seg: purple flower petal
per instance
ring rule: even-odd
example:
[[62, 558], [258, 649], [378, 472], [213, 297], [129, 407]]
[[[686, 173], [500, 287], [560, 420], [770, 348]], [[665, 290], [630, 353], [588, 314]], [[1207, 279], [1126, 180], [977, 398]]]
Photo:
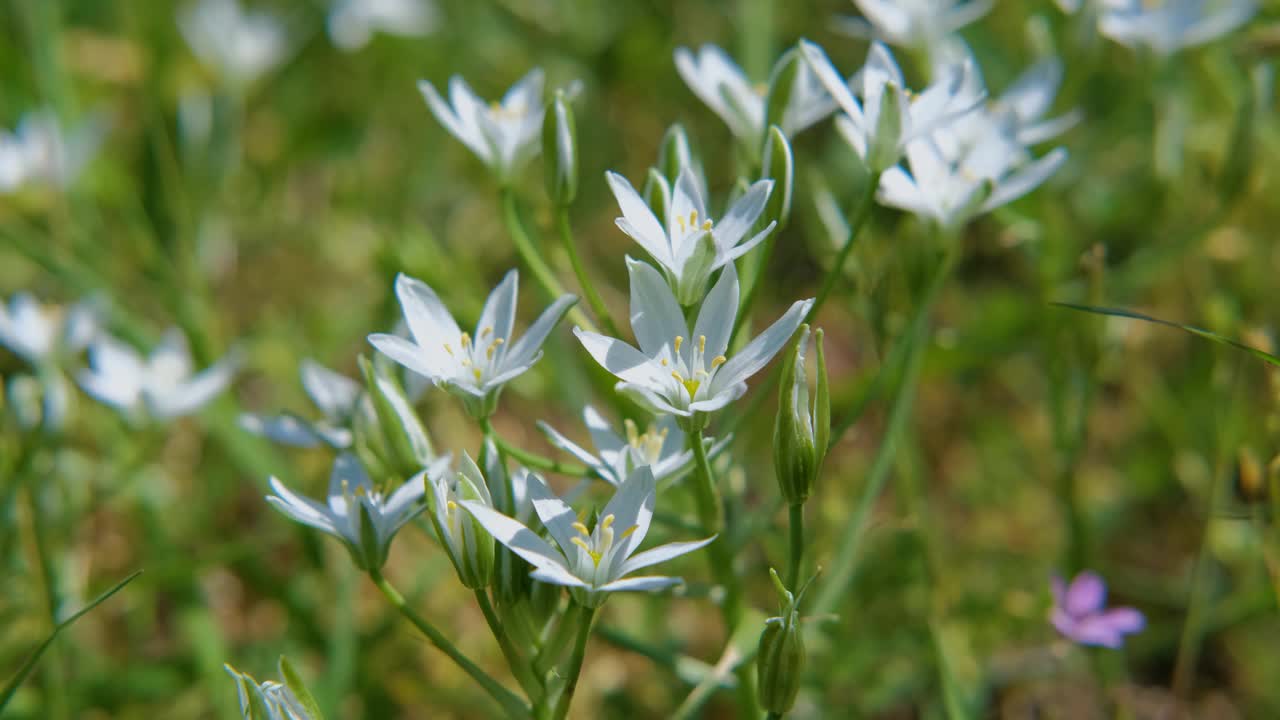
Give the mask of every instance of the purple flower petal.
[[1106, 596], [1106, 585], [1100, 576], [1091, 571], [1083, 571], [1075, 577], [1071, 583], [1061, 604], [1062, 608], [1074, 617], [1081, 618], [1101, 610], [1105, 606]]

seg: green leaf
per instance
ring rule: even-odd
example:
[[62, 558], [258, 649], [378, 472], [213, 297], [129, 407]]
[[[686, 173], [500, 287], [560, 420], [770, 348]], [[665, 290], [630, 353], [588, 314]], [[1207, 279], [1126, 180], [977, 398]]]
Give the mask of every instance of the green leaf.
[[111, 588], [101, 594], [76, 613], [57, 625], [46, 639], [41, 643], [0, 693], [0, 713], [5, 708], [21, 685], [33, 670], [41, 656], [53, 642], [61, 631], [74, 623], [81, 617], [112, 596], [141, 574], [140, 570], [134, 572]]
[[312, 720], [323, 720], [323, 716], [318, 703], [286, 656], [282, 655], [279, 661], [279, 672], [286, 685], [306, 711]]
[[1242, 343], [1205, 329], [1153, 317], [1136, 312], [1119, 308], [1111, 308], [1056, 302], [1054, 305], [1074, 310], [1096, 314], [1130, 319], [1134, 319], [1179, 329], [1197, 336], [1244, 351], [1263, 361], [1276, 367], [1280, 367], [1280, 357]]

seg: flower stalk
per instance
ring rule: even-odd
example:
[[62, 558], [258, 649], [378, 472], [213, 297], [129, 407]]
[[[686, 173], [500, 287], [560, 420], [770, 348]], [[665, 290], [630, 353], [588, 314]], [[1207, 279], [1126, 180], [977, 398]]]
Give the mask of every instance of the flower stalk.
[[[516, 197], [513, 190], [505, 186], [501, 191], [500, 201], [502, 208], [504, 220], [513, 243], [522, 260], [529, 268], [538, 283], [544, 290], [550, 299], [554, 300], [565, 295], [564, 289], [531, 240], [520, 218]], [[568, 314], [574, 324], [594, 330], [596, 326], [580, 309], [574, 307], [569, 309]]]

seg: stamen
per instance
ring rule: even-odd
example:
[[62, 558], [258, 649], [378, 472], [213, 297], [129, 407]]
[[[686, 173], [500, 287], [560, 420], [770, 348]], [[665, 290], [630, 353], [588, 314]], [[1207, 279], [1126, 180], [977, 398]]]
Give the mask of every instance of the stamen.
[[660, 361], [661, 366], [666, 367], [669, 363], [668, 359], [664, 358], [661, 358]]
[[689, 217], [689, 227], [692, 228], [697, 226], [697, 220], [698, 214], [696, 210], [691, 210]]
[[676, 336], [674, 340], [674, 351], [679, 353], [684, 340], [683, 336]]
[[620, 539], [625, 539], [638, 530], [638, 525], [632, 525], [621, 534]]
[[624, 426], [628, 444], [633, 447], [638, 447], [639, 441], [637, 426], [631, 419], [624, 419]]
[[485, 326], [480, 332], [478, 336], [478, 340], [483, 340], [485, 337], [493, 332], [492, 326]]
[[711, 366], [713, 370], [728, 361], [724, 355], [720, 355], [712, 359]]
[[706, 339], [705, 335], [700, 335], [699, 340], [698, 349], [699, 353], [705, 353], [706, 345]]
[[446, 509], [449, 511], [457, 511], [458, 507], [455, 501], [451, 500], [446, 502]]
[[464, 350], [469, 350], [471, 345], [471, 338], [469, 334], [464, 331], [461, 335], [461, 343]]
[[582, 522], [578, 521], [572, 524], [571, 527], [583, 535], [588, 536], [590, 535], [590, 531]]
[[446, 351], [450, 356], [454, 355], [453, 349], [451, 347], [449, 343], [444, 343], [443, 346]]
[[713, 220], [708, 219], [703, 222], [702, 227], [703, 231], [710, 231], [713, 226]]
[[614, 514], [607, 514], [602, 520], [600, 524], [602, 528], [606, 529], [610, 528], [613, 523], [615, 519]]
[[498, 347], [503, 344], [504, 340], [503, 338], [496, 338], [490, 345], [486, 351], [486, 358], [492, 359]]
[[678, 227], [682, 233], [687, 229], [686, 226], [685, 221], [683, 216], [677, 216], [676, 218]]

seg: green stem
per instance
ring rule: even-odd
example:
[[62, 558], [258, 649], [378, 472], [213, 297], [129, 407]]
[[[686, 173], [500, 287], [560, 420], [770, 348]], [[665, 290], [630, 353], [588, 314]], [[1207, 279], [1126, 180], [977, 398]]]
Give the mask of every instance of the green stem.
[[513, 675], [527, 696], [532, 699], [539, 697], [542, 691], [542, 685], [534, 675], [531, 666], [523, 655], [512, 643], [510, 637], [496, 613], [485, 589], [475, 589], [475, 596], [488, 625], [499, 645]]
[[500, 451], [514, 458], [523, 465], [529, 468], [553, 472], [576, 477], [590, 477], [594, 474], [591, 469], [577, 464], [562, 462], [521, 448], [510, 443], [495, 433], [490, 436]]
[[[38, 498], [38, 489], [35, 482], [28, 482], [26, 492], [30, 515], [33, 547], [38, 568], [45, 602], [45, 610], [50, 624], [51, 632], [56, 633], [59, 626], [58, 613], [59, 601], [57, 589], [56, 574], [52, 558], [47, 547], [48, 535], [42, 506]], [[50, 673], [45, 679], [46, 698], [50, 718], [65, 718], [69, 716], [64, 690], [67, 686], [66, 669], [61, 651], [55, 646], [49, 649], [50, 656], [46, 664]]]
[[521, 720], [526, 720], [531, 717], [529, 708], [519, 697], [504, 687], [464, 655], [432, 625], [410, 608], [404, 598], [381, 574], [380, 570], [369, 570], [369, 577], [391, 604], [425, 636], [438, 649], [450, 658], [494, 699], [503, 707], [509, 717]]
[[569, 644], [573, 630], [578, 621], [578, 616], [584, 609], [576, 603], [570, 603], [565, 612], [559, 619], [554, 630], [535, 657], [534, 662], [534, 671], [540, 676], [545, 676], [559, 660], [565, 647]]
[[[903, 358], [904, 369], [897, 392], [890, 409], [885, 435], [879, 447], [852, 519], [844, 528], [826, 580], [814, 603], [812, 615], [827, 615], [845, 594], [853, 576], [864, 530], [875, 504], [887, 481], [899, 443], [910, 418], [928, 330], [928, 316], [951, 269], [956, 254], [953, 248], [948, 250], [918, 307], [916, 318], [906, 336], [898, 342], [909, 343]], [[831, 443], [836, 442], [848, 425], [843, 424], [832, 432]]]
[[[695, 495], [699, 519], [706, 532], [721, 533], [723, 528], [722, 501], [706, 451], [703, 433], [700, 429], [687, 436], [689, 446], [694, 455], [695, 467]], [[734, 566], [729, 537], [722, 535], [707, 548], [713, 576], [725, 592], [721, 609], [727, 636], [731, 636], [741, 621], [744, 612], [741, 586]], [[745, 662], [734, 668], [737, 677], [738, 705], [743, 717], [755, 718], [759, 716], [754, 677], [750, 663]]]
[[619, 330], [597, 290], [589, 277], [578, 253], [572, 230], [567, 206], [559, 206], [557, 213], [557, 221], [562, 243], [568, 255], [574, 272], [580, 286], [593, 312], [599, 320], [607, 333], [615, 337], [621, 337]]
[[766, 715], [766, 720], [780, 720], [784, 717], [784, 713], [771, 711]]
[[790, 558], [787, 577], [787, 588], [795, 592], [798, 587], [802, 571], [804, 547], [804, 503], [789, 504], [789, 524]]
[[873, 174], [868, 179], [867, 186], [851, 221], [847, 238], [833, 261], [815, 298], [813, 305], [805, 319], [805, 323], [812, 323], [833, 290], [835, 285], [843, 274], [843, 267], [854, 246], [857, 237], [869, 217], [880, 178], [879, 174]]
[[598, 609], [592, 608], [586, 608], [579, 621], [578, 629], [567, 675], [567, 681], [556, 703], [552, 716], [553, 720], [563, 720], [567, 715], [579, 682], [581, 669], [583, 664], [587, 643], [591, 633], [591, 628]]
[[[566, 294], [565, 290], [533, 244], [521, 221], [514, 191], [505, 187], [501, 192], [501, 201], [504, 217], [509, 233], [518, 253], [551, 300], [555, 300]], [[576, 325], [595, 333], [596, 327], [578, 307], [572, 307], [567, 314]]]

